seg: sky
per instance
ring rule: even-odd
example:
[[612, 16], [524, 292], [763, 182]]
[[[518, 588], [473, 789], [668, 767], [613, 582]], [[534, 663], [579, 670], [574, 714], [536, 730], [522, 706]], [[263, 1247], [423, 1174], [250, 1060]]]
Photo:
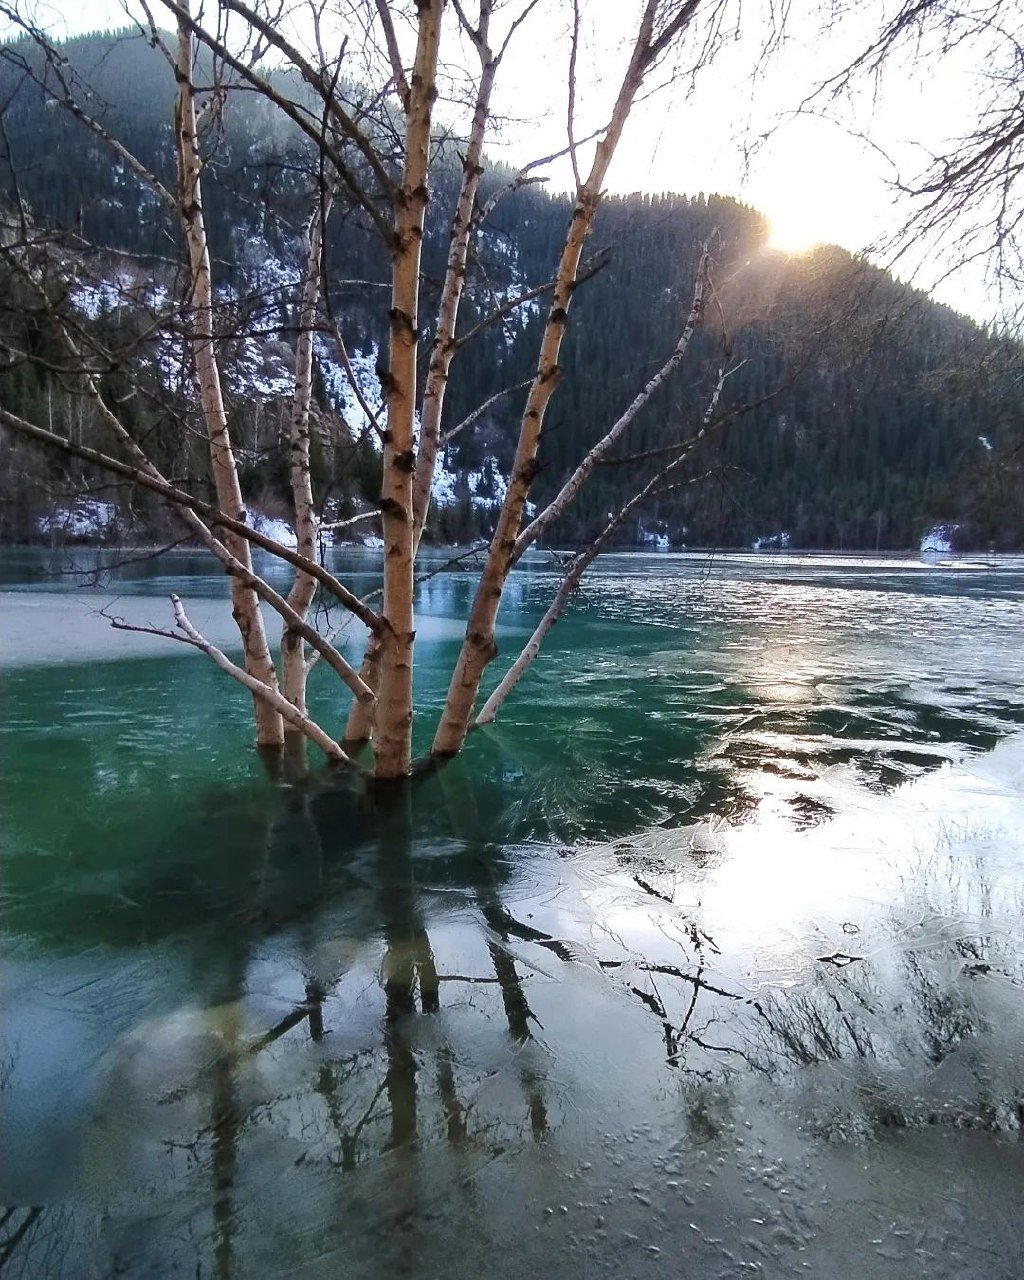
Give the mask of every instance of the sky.
[[[869, 255], [945, 302], [984, 321], [994, 318], [998, 307], [979, 267], [947, 277], [948, 263], [929, 247], [912, 246], [894, 258], [892, 239], [910, 210], [893, 188], [896, 178], [913, 176], [970, 115], [977, 77], [970, 50], [895, 65], [878, 85], [863, 85], [859, 95], [830, 106], [823, 101], [801, 110], [810, 94], [868, 43], [885, 0], [867, 0], [850, 6], [832, 30], [823, 29], [820, 2], [791, 0], [784, 34], [770, 57], [760, 59], [772, 0], [747, 0], [742, 8], [727, 9], [735, 25], [724, 27], [716, 55], [691, 78], [692, 46], [662, 71], [654, 88], [634, 110], [609, 177], [610, 190], [713, 192], [737, 197], [768, 215], [777, 248], [797, 253], [821, 241]], [[566, 134], [566, 6], [562, 0], [543, 0], [509, 47], [496, 90], [498, 130], [489, 153], [516, 165], [565, 146]], [[578, 68], [577, 137], [604, 119], [628, 55], [627, 40], [641, 0], [585, 0]], [[79, 0], [72, 8], [61, 0], [36, 0], [34, 11], [54, 35], [123, 25], [134, 0]], [[567, 161], [551, 169], [551, 187], [568, 187], [571, 175]], [[505, 0], [507, 13], [519, 11], [515, 0]], [[494, 26], [504, 28], [500, 8]]]

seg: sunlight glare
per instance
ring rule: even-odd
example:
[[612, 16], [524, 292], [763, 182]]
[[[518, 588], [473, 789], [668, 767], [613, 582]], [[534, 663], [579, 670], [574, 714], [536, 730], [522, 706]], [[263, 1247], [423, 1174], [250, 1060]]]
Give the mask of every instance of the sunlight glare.
[[770, 232], [769, 247], [778, 251], [791, 254], [806, 254], [823, 241], [810, 209], [796, 207], [786, 209], [772, 211], [769, 217]]

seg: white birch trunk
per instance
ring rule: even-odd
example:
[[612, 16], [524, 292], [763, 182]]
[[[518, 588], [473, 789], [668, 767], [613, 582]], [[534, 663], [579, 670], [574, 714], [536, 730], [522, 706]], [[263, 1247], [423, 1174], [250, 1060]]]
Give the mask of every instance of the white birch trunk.
[[[211, 467], [219, 507], [236, 520], [245, 521], [245, 509], [228, 428], [214, 343], [212, 275], [202, 206], [201, 169], [192, 78], [192, 37], [184, 23], [179, 23], [176, 74], [178, 86], [175, 127], [179, 167], [179, 214], [187, 246], [190, 266], [192, 350], [199, 384], [200, 401], [209, 443]], [[277, 692], [277, 678], [256, 593], [241, 577], [232, 577], [232, 612], [243, 643], [246, 670], [254, 680]], [[283, 744], [284, 727], [281, 713], [267, 699], [254, 696], [254, 714], [259, 745], [275, 747]], [[224, 542], [233, 557], [251, 572], [251, 558], [248, 540], [226, 532]], [[189, 0], [184, 0], [184, 9], [189, 12]]]
[[580, 188], [558, 268], [552, 302], [542, 340], [536, 373], [527, 399], [509, 485], [470, 612], [465, 635], [432, 746], [433, 753], [442, 757], [456, 754], [464, 744], [484, 670], [497, 654], [493, 630], [507, 578], [512, 566], [524, 508], [536, 471], [538, 450], [546, 409], [561, 374], [558, 359], [583, 248], [592, 228], [608, 169], [632, 106], [646, 74], [661, 50], [690, 21], [699, 0], [684, 5], [656, 39], [654, 30], [662, 0], [647, 0], [628, 66], [620, 86], [609, 124], [597, 145], [588, 177]]
[[[317, 553], [318, 521], [313, 498], [310, 464], [310, 409], [312, 389], [313, 333], [321, 275], [322, 229], [329, 215], [331, 202], [329, 196], [314, 211], [307, 230], [306, 268], [302, 285], [295, 359], [295, 375], [290, 421], [290, 478], [298, 552], [311, 561]], [[292, 629], [286, 626], [281, 630], [282, 694], [300, 713], [307, 713], [306, 690], [308, 672], [305, 641]], [[288, 603], [298, 616], [306, 621], [316, 590], [316, 581], [309, 573], [299, 570], [287, 597]]]
[[367, 645], [359, 671], [360, 680], [373, 692], [375, 701], [355, 700], [349, 710], [343, 740], [349, 753], [354, 755], [372, 739], [375, 721], [376, 701], [380, 688], [380, 677], [383, 640], [377, 635], [372, 633], [367, 636]]
[[351, 764], [351, 760], [338, 743], [329, 737], [317, 724], [291, 704], [280, 692], [267, 686], [231, 661], [224, 653], [205, 638], [191, 623], [178, 596], [173, 594], [171, 598], [177, 626], [192, 644], [210, 657], [218, 667], [249, 690], [254, 698], [264, 703], [296, 732], [318, 746], [330, 760], [338, 763]]
[[455, 333], [465, 280], [475, 201], [483, 169], [483, 150], [492, 92], [498, 64], [487, 44], [491, 11], [490, 0], [481, 3], [480, 20], [475, 39], [481, 59], [481, 71], [470, 134], [463, 164], [463, 178], [453, 220], [446, 271], [438, 312], [436, 332], [428, 368], [421, 413], [420, 441], [415, 473], [413, 498], [416, 547], [420, 541], [430, 502], [431, 486], [435, 472], [444, 402], [451, 363], [455, 350]]
[[387, 387], [388, 421], [383, 454], [382, 523], [384, 554], [383, 618], [385, 629], [381, 653], [380, 686], [373, 737], [376, 776], [385, 779], [403, 777], [410, 771], [413, 710], [414, 582], [415, 532], [413, 506], [413, 476], [416, 462], [414, 428], [417, 388], [419, 274], [424, 221], [427, 202], [432, 111], [436, 93], [437, 60], [445, 0], [418, 0], [418, 37], [406, 112], [405, 163], [401, 188], [396, 198], [389, 370]]

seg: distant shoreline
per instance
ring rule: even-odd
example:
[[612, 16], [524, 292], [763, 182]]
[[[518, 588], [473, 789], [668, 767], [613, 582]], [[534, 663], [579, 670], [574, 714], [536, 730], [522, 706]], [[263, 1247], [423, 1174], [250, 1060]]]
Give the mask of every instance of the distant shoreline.
[[[925, 564], [924, 556], [933, 556], [935, 563], [974, 561], [989, 561], [1024, 556], [1024, 550], [994, 551], [978, 548], [946, 552], [922, 552], [916, 546], [901, 549], [841, 548], [772, 548], [754, 549], [750, 547], [686, 545], [664, 549], [634, 546], [611, 547], [601, 553], [601, 558], [613, 555], [634, 555], [654, 558], [679, 555], [745, 555], [763, 559], [796, 560], [803, 558], [843, 557], [868, 558], [879, 560], [920, 560]], [[159, 544], [104, 544], [83, 541], [56, 546], [39, 543], [0, 543], [0, 556], [15, 553], [47, 553], [72, 557], [77, 553], [86, 553], [125, 557], [209, 555], [200, 544], [167, 546]], [[423, 543], [422, 552], [450, 555], [467, 554], [473, 548], [466, 544]], [[358, 542], [335, 542], [327, 550], [342, 553], [363, 552], [376, 556], [381, 548], [366, 546]], [[567, 554], [580, 550], [586, 543], [531, 548], [529, 555]], [[255, 556], [270, 556], [274, 553], [253, 547]]]

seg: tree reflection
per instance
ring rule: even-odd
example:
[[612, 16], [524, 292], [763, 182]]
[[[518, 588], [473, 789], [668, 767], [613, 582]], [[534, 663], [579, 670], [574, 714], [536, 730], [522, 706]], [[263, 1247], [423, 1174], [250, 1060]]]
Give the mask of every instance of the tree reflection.
[[[792, 986], [746, 991], [731, 974], [699, 909], [677, 906], [678, 863], [652, 856], [642, 867], [614, 852], [601, 873], [618, 876], [631, 911], [659, 922], [632, 942], [570, 913], [535, 916], [523, 906], [524, 865], [501, 839], [493, 795], [455, 764], [432, 778], [367, 793], [312, 785], [290, 789], [257, 841], [254, 873], [231, 904], [236, 929], [192, 941], [196, 983], [205, 1007], [189, 1014], [196, 1052], [183, 1054], [180, 1077], [158, 1094], [158, 1063], [127, 1054], [111, 1068], [111, 1092], [127, 1100], [125, 1125], [156, 1126], [162, 1150], [137, 1157], [138, 1134], [117, 1130], [106, 1146], [123, 1141], [141, 1186], [175, 1185], [177, 1200], [193, 1195], [182, 1259], [193, 1250], [218, 1277], [251, 1273], [253, 1186], [285, 1173], [283, 1196], [292, 1213], [323, 1218], [324, 1231], [383, 1247], [367, 1230], [366, 1210], [400, 1255], [395, 1265], [415, 1269], [415, 1232], [428, 1231], [438, 1198], [457, 1199], [480, 1167], [511, 1150], [557, 1149], [565, 1095], [581, 1042], [569, 1040], [572, 995], [584, 973], [600, 1014], [652, 1027], [637, 1051], [667, 1065], [698, 1140], [715, 1134], [729, 1089], [739, 1078], [774, 1095], [828, 1075], [830, 1105], [859, 1109], [872, 1125], [926, 1122], [934, 1112], [956, 1123], [1005, 1124], [1016, 1115], [1016, 1084], [987, 1070], [983, 1038], [998, 1033], [993, 978], [1024, 982], [1016, 945], [1000, 923], [996, 892], [979, 867], [922, 867], [888, 925], [887, 945], [845, 937], [851, 951], [807, 956], [808, 977]], [[966, 1093], [962, 1077], [914, 1097], [904, 1084], [952, 1060], [967, 1043], [981, 1046], [972, 1066], [975, 1094]], [[596, 1052], [627, 1023], [571, 1029], [592, 1038]], [[156, 1099], [152, 1111], [134, 1113], [131, 1092], [150, 1084]], [[579, 1078], [593, 1080], [598, 1068], [585, 1064]], [[126, 1227], [121, 1256], [134, 1247]]]
[[59, 1205], [0, 1206], [0, 1274], [11, 1280], [26, 1280], [30, 1277], [51, 1277], [56, 1280], [73, 1274], [73, 1264], [68, 1264], [74, 1250], [75, 1216], [70, 1207]]
[[[935, 1125], [996, 1130], [1021, 1128], [1020, 1080], [1014, 1075], [1015, 1046], [1019, 1030], [1018, 993], [1024, 982], [1024, 966], [1016, 923], [1022, 907], [1019, 891], [999, 892], [984, 859], [940, 856], [920, 865], [906, 883], [904, 897], [891, 905], [871, 955], [850, 956], [839, 953], [819, 957], [810, 981], [789, 992], [776, 991], [752, 1003], [758, 1017], [750, 1032], [754, 1066], [774, 1078], [800, 1080], [796, 1072], [828, 1064], [838, 1069], [837, 1079], [847, 1087], [842, 1099], [857, 1122], [873, 1128]], [[999, 924], [993, 920], [993, 897], [1002, 898]]]

